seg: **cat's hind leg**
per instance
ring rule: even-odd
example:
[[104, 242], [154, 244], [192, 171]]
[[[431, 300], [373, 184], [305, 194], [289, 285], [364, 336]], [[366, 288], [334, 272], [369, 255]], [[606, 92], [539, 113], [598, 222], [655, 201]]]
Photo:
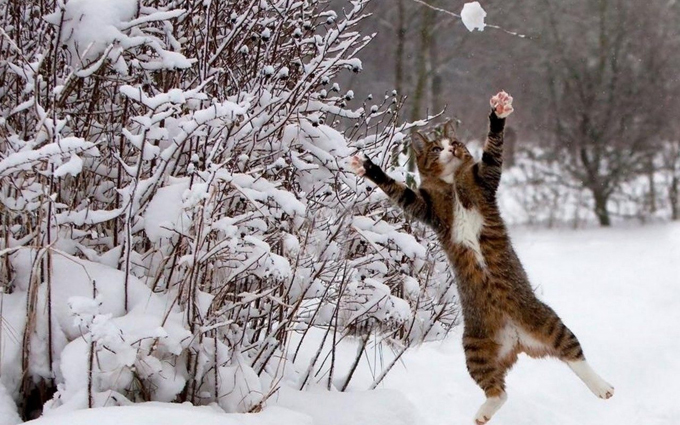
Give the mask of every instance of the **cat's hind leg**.
[[555, 313], [551, 311], [551, 315], [545, 323], [545, 333], [549, 346], [556, 357], [565, 362], [571, 369], [587, 386], [597, 397], [604, 399], [608, 399], [612, 397], [614, 393], [614, 388], [596, 373], [589, 364], [584, 355], [580, 344], [577, 338], [573, 333], [561, 320]]
[[596, 373], [585, 359], [581, 360], [571, 361], [566, 361], [567, 364], [574, 372], [588, 387], [596, 396], [602, 399], [610, 399], [614, 394], [614, 387], [608, 383]]
[[487, 423], [493, 416], [502, 406], [506, 402], [507, 398], [507, 394], [504, 390], [503, 392], [496, 396], [487, 396], [487, 398], [480, 408], [478, 410], [475, 416], [475, 425], [483, 425]]
[[505, 391], [505, 376], [508, 368], [507, 365], [499, 361], [498, 356], [500, 346], [490, 338], [478, 338], [464, 337], [463, 341], [466, 358], [466, 364], [470, 375], [485, 393], [486, 399], [475, 415], [475, 421], [476, 425], [481, 425], [486, 424], [507, 400], [507, 395]]

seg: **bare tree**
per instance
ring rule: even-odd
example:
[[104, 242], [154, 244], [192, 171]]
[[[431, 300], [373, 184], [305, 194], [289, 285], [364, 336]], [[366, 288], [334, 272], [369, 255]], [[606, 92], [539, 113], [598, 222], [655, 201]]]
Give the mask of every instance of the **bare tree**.
[[[485, 129], [486, 96], [493, 90], [504, 89], [512, 93], [519, 108], [512, 124], [517, 135], [516, 150], [541, 144], [546, 157], [535, 156], [535, 160], [548, 164], [556, 160], [564, 163], [570, 181], [578, 181], [586, 191], [583, 201], [590, 202], [599, 222], [606, 225], [616, 207], [614, 198], [626, 197], [625, 185], [634, 179], [646, 187], [646, 195], [635, 199], [646, 212], [669, 207], [662, 200], [669, 189], [658, 178], [661, 159], [650, 160], [659, 149], [659, 141], [676, 139], [667, 119], [677, 93], [675, 71], [678, 67], [679, 32], [677, 27], [679, 3], [653, 0], [643, 8], [634, 0], [598, 0], [587, 2], [572, 0], [528, 0], [513, 3], [491, 0], [484, 3], [488, 22], [527, 35], [522, 38], [490, 28], [482, 32], [469, 33], [458, 19], [440, 11], [431, 16], [426, 5], [412, 0], [396, 2], [375, 2], [372, 10], [378, 19], [363, 22], [370, 31], [377, 31], [376, 44], [365, 51], [364, 66], [370, 76], [355, 87], [357, 91], [378, 92], [398, 87], [400, 93], [409, 97], [412, 109], [434, 111], [446, 106], [446, 115], [460, 120], [459, 136], [465, 140], [478, 139]], [[457, 13], [460, 5], [428, 0], [429, 5]]]
[[610, 226], [611, 218], [607, 205], [610, 198], [623, 184], [643, 172], [655, 152], [669, 112], [664, 96], [666, 88], [662, 76], [669, 74], [671, 62], [665, 59], [673, 23], [664, 18], [665, 6], [659, 1], [650, 1], [644, 9], [636, 8], [632, 3], [619, 0], [602, 0], [586, 3], [543, 0], [546, 22], [545, 33], [542, 42], [546, 60], [546, 75], [550, 98], [549, 112], [554, 126], [553, 155], [560, 156], [565, 163], [567, 171], [592, 193], [594, 211], [601, 226]]

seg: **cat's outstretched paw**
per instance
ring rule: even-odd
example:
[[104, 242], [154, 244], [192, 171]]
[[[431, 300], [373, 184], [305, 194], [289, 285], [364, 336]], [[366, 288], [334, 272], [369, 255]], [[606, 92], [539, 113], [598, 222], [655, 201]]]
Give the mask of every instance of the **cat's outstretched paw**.
[[361, 177], [365, 176], [366, 170], [364, 166], [365, 162], [365, 157], [362, 153], [358, 155], [353, 155], [348, 161], [349, 168], [356, 174]]
[[591, 391], [598, 397], [605, 400], [609, 399], [613, 396], [615, 391], [613, 386], [607, 383], [607, 382], [603, 380], [591, 386]]
[[497, 117], [501, 118], [505, 118], [511, 114], [514, 110], [512, 106], [513, 98], [503, 90], [490, 99], [490, 104], [494, 111]]

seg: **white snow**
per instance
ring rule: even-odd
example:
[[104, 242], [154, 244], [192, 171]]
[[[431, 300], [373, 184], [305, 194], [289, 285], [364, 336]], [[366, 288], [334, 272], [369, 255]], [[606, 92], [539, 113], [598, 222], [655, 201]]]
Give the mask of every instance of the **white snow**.
[[190, 424], [213, 425], [313, 425], [309, 417], [281, 408], [271, 408], [257, 414], [225, 414], [212, 407], [195, 407], [188, 404], [172, 404], [152, 402], [132, 406], [99, 408], [76, 411], [65, 414], [45, 416], [33, 421], [27, 422], [32, 425], [115, 425], [185, 425]]
[[[522, 355], [506, 379], [508, 399], [489, 424], [533, 425], [539, 423], [555, 425], [637, 425], [642, 424], [675, 425], [680, 414], [677, 396], [680, 392], [680, 337], [680, 292], [678, 288], [680, 269], [680, 223], [636, 227], [566, 231], [546, 230], [534, 231], [517, 228], [511, 231], [515, 247], [540, 298], [553, 307], [582, 343], [588, 362], [601, 377], [616, 388], [615, 396], [607, 401], [597, 398], [566, 364], [554, 359], [535, 360]], [[378, 388], [398, 390], [415, 406], [419, 425], [469, 424], [484, 401], [484, 394], [468, 375], [461, 343], [462, 327], [458, 327], [446, 340], [427, 343], [406, 352]], [[383, 346], [380, 350], [369, 347], [349, 387], [353, 391], [367, 389], [381, 368], [385, 367], [399, 350]], [[341, 382], [356, 355], [358, 341], [341, 343], [334, 372], [334, 382]], [[327, 379], [328, 365], [315, 378], [322, 383]], [[315, 348], [320, 338], [318, 334], [310, 338], [309, 346]], [[305, 351], [300, 362], [304, 364], [313, 354]]]
[[344, 393], [338, 392], [329, 392], [322, 390], [303, 392], [287, 389], [283, 389], [278, 392], [273, 401], [275, 405], [306, 414], [310, 416], [314, 425], [412, 425], [419, 423], [416, 409], [400, 392], [392, 390], [382, 390]]
[[395, 227], [382, 220], [375, 222], [370, 217], [360, 216], [356, 216], [352, 221], [353, 228], [371, 243], [379, 243], [384, 244], [395, 243], [399, 248], [402, 253], [410, 258], [414, 258], [418, 257], [422, 258], [426, 258], [426, 250], [413, 236], [399, 232]]
[[[124, 36], [121, 32], [123, 22], [132, 20], [137, 12], [138, 1], [134, 0], [71, 0], [65, 4], [63, 20], [64, 24], [62, 31], [62, 43], [67, 44], [72, 52], [85, 61], [95, 58], [110, 44], [116, 39], [120, 40]], [[46, 17], [49, 22], [58, 25], [61, 18], [57, 12]], [[74, 58], [74, 62], [79, 62]]]
[[[580, 339], [589, 362], [597, 373], [616, 387], [616, 395], [608, 401], [597, 399], [566, 365], [554, 359], [534, 360], [522, 356], [507, 378], [508, 400], [492, 419], [492, 424], [526, 425], [540, 423], [561, 424], [673, 425], [680, 412], [676, 397], [680, 392], [677, 376], [680, 372], [680, 339], [675, 337], [680, 329], [680, 293], [677, 288], [680, 271], [680, 223], [651, 226], [573, 231], [535, 231], [516, 229], [512, 231], [515, 246], [540, 297], [551, 305]], [[252, 415], [219, 414], [208, 408], [149, 403], [135, 406], [79, 411], [46, 417], [33, 422], [39, 425], [95, 423], [99, 425], [150, 423], [175, 424], [186, 423], [251, 425], [280, 424], [359, 425], [469, 423], [485, 399], [466, 371], [459, 327], [446, 341], [428, 343], [405, 353], [376, 392], [360, 392], [370, 386], [379, 370], [394, 358], [393, 350], [381, 350], [379, 357], [369, 348], [350, 385], [350, 393], [325, 392], [317, 387], [327, 381], [328, 365], [322, 367], [309, 392], [300, 393], [284, 387], [269, 401], [263, 413]], [[335, 384], [341, 383], [356, 353], [357, 341], [341, 342], [335, 369]], [[83, 300], [71, 299], [73, 309], [86, 314], [95, 312], [95, 305]], [[303, 367], [315, 350], [302, 349], [298, 363]], [[321, 331], [315, 330], [308, 339], [317, 339]], [[310, 341], [309, 347], [316, 347], [318, 341]], [[77, 341], [83, 348], [86, 344], [82, 339]]]
[[288, 78], [289, 76], [289, 68], [284, 66], [279, 70], [277, 74], [277, 78], [282, 79]]
[[[84, 139], [76, 137], [65, 137], [57, 142], [47, 144], [37, 149], [33, 150], [28, 149], [12, 153], [0, 161], [0, 178], [20, 170], [29, 170], [38, 162], [51, 159], [68, 153], [72, 154], [85, 152], [89, 155], [94, 156], [98, 156], [99, 152], [93, 143], [85, 141]], [[66, 169], [74, 172], [76, 164], [72, 164]]]
[[[131, 377], [130, 366], [153, 368], [144, 378], [154, 387], [154, 400], [171, 401], [184, 386], [184, 377], [174, 372], [169, 365], [188, 343], [190, 334], [180, 323], [179, 314], [169, 311], [172, 307], [135, 277], [130, 275], [128, 282], [129, 313], [125, 314], [123, 302], [124, 273], [111, 267], [73, 257], [62, 252], [55, 252], [52, 258], [52, 313], [54, 317], [52, 326], [53, 344], [59, 389], [53, 400], [46, 405], [46, 411], [79, 409], [86, 406], [87, 358], [90, 339], [97, 341], [98, 361], [94, 364], [96, 398], [108, 404], [110, 391], [124, 392]], [[2, 383], [12, 393], [17, 392], [21, 370], [15, 367], [21, 351], [21, 334], [26, 316], [25, 310], [29, 271], [36, 251], [24, 249], [17, 251], [12, 260], [13, 266], [19, 273], [14, 293], [2, 295], [3, 331], [0, 335]], [[39, 318], [31, 354], [31, 370], [34, 375], [46, 377], [53, 375], [47, 357], [46, 346], [37, 342], [46, 340], [45, 309], [39, 308]], [[39, 292], [37, 302], [44, 306], [46, 294], [43, 286]], [[93, 300], [92, 295], [95, 289], [99, 296]], [[150, 348], [155, 339], [156, 346], [152, 353]], [[163, 321], [165, 312], [169, 313], [167, 321]]]
[[[110, 425], [180, 425], [191, 424], [214, 425], [415, 425], [419, 423], [418, 413], [411, 403], [398, 391], [384, 390], [345, 393], [339, 392], [329, 392], [319, 389], [315, 391], [302, 392], [283, 388], [268, 401], [268, 407], [258, 414], [226, 414], [215, 406], [207, 406], [199, 407], [188, 404], [175, 404], [152, 402], [134, 405], [81, 410], [59, 414], [50, 414], [28, 423], [32, 425]], [[8, 425], [13, 425], [17, 422], [7, 422]]]
[[[71, 51], [71, 65], [85, 65], [89, 67], [76, 73], [81, 77], [89, 76], [100, 67], [107, 58], [111, 59], [114, 69], [124, 75], [128, 74], [129, 67], [122, 55], [124, 50], [144, 45], [154, 50], [157, 57], [143, 62], [135, 60], [135, 66], [151, 70], [181, 68], [189, 68], [196, 59], [188, 59], [179, 52], [164, 49], [158, 38], [144, 32], [139, 28], [150, 22], [171, 19], [183, 14], [184, 10], [157, 11], [137, 17], [140, 3], [136, 0], [69, 0], [63, 7], [63, 12], [57, 11], [44, 17], [47, 22], [61, 28], [60, 41]], [[142, 7], [142, 12], [149, 9]]]
[[482, 7], [478, 1], [471, 2], [465, 3], [461, 12], [461, 18], [468, 31], [472, 32], [476, 29], [483, 31], [486, 25], [484, 20], [487, 14], [485, 10]]
[[62, 177], [68, 174], [75, 176], [79, 174], [82, 170], [83, 164], [83, 160], [74, 153], [72, 153], [70, 160], [60, 166], [53, 172], [56, 177]]
[[12, 398], [3, 384], [0, 381], [0, 425], [14, 425], [22, 423], [22, 422], [17, 412], [16, 406]]
[[238, 358], [231, 366], [223, 366], [219, 367], [218, 372], [220, 380], [220, 385], [218, 399], [218, 403], [226, 412], [247, 412], [261, 401], [263, 392], [262, 385], [257, 374], [243, 359]]
[[[509, 373], [507, 381], [508, 401], [491, 420], [490, 424], [527, 425], [541, 423], [556, 425], [647, 424], [676, 425], [680, 412], [677, 396], [680, 392], [680, 337], [680, 292], [678, 288], [680, 270], [680, 223], [637, 228], [594, 229], [581, 231], [529, 231], [516, 229], [512, 233], [518, 253], [540, 297], [554, 308], [582, 343], [586, 357], [595, 370], [616, 388], [615, 397], [606, 401], [596, 398], [566, 365], [554, 359], [533, 360], [521, 355], [518, 363]], [[442, 342], [433, 342], [406, 353], [385, 380], [384, 387], [402, 391], [428, 421], [423, 424], [469, 423], [484, 399], [483, 394], [466, 372], [459, 328], [455, 335]]]
[[149, 203], [144, 216], [144, 228], [148, 238], [153, 242], [157, 243], [163, 238], [170, 238], [178, 234], [178, 232], [183, 233], [189, 225], [189, 217], [183, 211], [182, 195], [189, 185], [189, 178], [174, 179], [166, 186], [160, 188]]

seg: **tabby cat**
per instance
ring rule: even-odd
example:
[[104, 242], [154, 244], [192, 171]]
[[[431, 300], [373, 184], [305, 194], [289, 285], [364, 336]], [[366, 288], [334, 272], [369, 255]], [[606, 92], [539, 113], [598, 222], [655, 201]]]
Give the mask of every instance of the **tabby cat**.
[[497, 204], [496, 194], [501, 176], [503, 135], [506, 117], [512, 113], [512, 98], [504, 91], [491, 98], [490, 126], [481, 161], [476, 162], [464, 144], [457, 140], [451, 124], [445, 124], [441, 137], [431, 141], [421, 133], [413, 133], [412, 142], [421, 179], [420, 187], [414, 191], [388, 176], [365, 156], [355, 156], [350, 159], [350, 166], [355, 173], [372, 181], [409, 215], [433, 228], [455, 271], [464, 320], [463, 344], [468, 372], [485, 393], [486, 400], [476, 413], [476, 424], [486, 424], [506, 400], [505, 375], [517, 359], [518, 353], [523, 352], [532, 357], [554, 356], [565, 362], [597, 397], [608, 399], [614, 394], [614, 388], [602, 379], [588, 364], [578, 340], [552, 309], [536, 297], [525, 272], [513, 248]]

